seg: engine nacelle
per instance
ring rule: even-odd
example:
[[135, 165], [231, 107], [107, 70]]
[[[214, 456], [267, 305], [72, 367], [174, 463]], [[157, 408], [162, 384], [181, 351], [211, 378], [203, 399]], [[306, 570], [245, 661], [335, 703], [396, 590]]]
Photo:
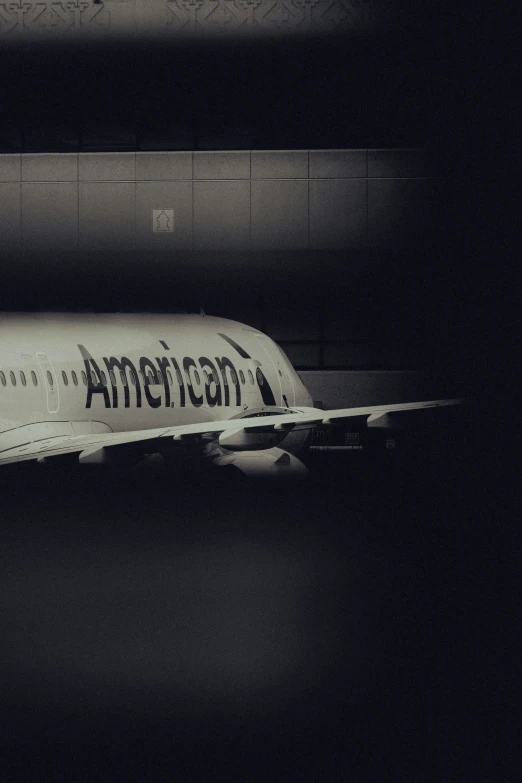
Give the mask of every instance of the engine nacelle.
[[244, 428], [238, 428], [237, 430], [227, 431], [220, 434], [219, 439], [219, 445], [224, 448], [233, 451], [244, 451], [265, 450], [277, 445], [286, 437], [287, 433], [283, 431], [279, 432], [246, 432]]
[[243, 451], [227, 453], [214, 457], [213, 463], [220, 467], [233, 466], [249, 477], [260, 478], [303, 478], [309, 474], [308, 469], [296, 456], [276, 447], [253, 451]]

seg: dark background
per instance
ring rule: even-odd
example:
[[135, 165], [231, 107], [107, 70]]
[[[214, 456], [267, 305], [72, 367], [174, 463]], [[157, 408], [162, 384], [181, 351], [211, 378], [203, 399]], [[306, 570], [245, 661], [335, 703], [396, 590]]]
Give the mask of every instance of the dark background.
[[[480, 402], [474, 421], [455, 439], [456, 449], [420, 450], [409, 461], [346, 461], [332, 465], [307, 487], [275, 489], [213, 485], [189, 478], [109, 478], [63, 470], [37, 473], [37, 465], [4, 469], [2, 477], [3, 718], [10, 780], [66, 781], [227, 779], [244, 781], [382, 779], [423, 780], [510, 779], [511, 751], [505, 728], [515, 726], [505, 657], [511, 636], [500, 618], [509, 596], [507, 547], [498, 555], [496, 545], [509, 525], [505, 501], [493, 500], [493, 490], [507, 497], [509, 481], [500, 466], [509, 449], [509, 430], [499, 416], [513, 371], [509, 315], [515, 291], [509, 275], [511, 218], [508, 196], [512, 149], [513, 94], [509, 86], [509, 26], [478, 8], [468, 14], [433, 4], [393, 38], [292, 43], [177, 47], [47, 47], [3, 51], [0, 135], [4, 150], [96, 149], [98, 127], [113, 125], [107, 149], [146, 148], [148, 133], [177, 134], [169, 148], [196, 148], [210, 127], [219, 147], [241, 148], [236, 136], [240, 117], [245, 148], [427, 146], [436, 163], [458, 172], [451, 196], [422, 251], [422, 265], [389, 254], [376, 275], [369, 256], [348, 284], [342, 259], [327, 286], [313, 265], [307, 266], [299, 282], [289, 274], [274, 291], [273, 278], [236, 288], [234, 296], [303, 308], [341, 306], [343, 285], [356, 284], [369, 309], [379, 302], [383, 330], [391, 316], [407, 332], [421, 315], [430, 314], [423, 350], [447, 371], [461, 373]], [[90, 271], [49, 265], [43, 276], [41, 257], [23, 268], [3, 270], [3, 310], [34, 300], [71, 310], [91, 299]], [[99, 309], [164, 309], [163, 290], [172, 272], [152, 288], [120, 270], [116, 295], [114, 268], [100, 262]], [[179, 286], [179, 307], [198, 305], [202, 293], [215, 313], [230, 302], [230, 290], [203, 282], [196, 271]], [[56, 146], [58, 119], [67, 143]]]

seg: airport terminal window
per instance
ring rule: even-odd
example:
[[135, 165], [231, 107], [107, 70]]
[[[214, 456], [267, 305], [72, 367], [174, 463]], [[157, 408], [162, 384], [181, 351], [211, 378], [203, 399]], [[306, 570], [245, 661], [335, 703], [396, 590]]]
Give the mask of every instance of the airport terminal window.
[[254, 384], [254, 378], [251, 370], [248, 370], [248, 374], [249, 378], [251, 384]]
[[3, 386], [6, 386], [6, 378], [4, 372], [0, 372], [0, 380]]
[[239, 376], [242, 384], [245, 384], [245, 378], [244, 374], [242, 370], [239, 370]]
[[62, 371], [62, 376], [64, 385], [67, 386], [68, 386], [68, 379], [67, 375], [65, 371]]
[[75, 371], [72, 371], [71, 374], [72, 380], [75, 386], [79, 385], [78, 384], [78, 380]]
[[84, 385], [87, 385], [87, 379], [85, 371], [81, 371], [81, 375]]
[[23, 386], [25, 387], [26, 385], [26, 379], [25, 375], [23, 371], [20, 371], [20, 378]]
[[35, 372], [33, 371], [31, 371], [31, 375], [33, 384], [35, 387], [38, 385], [38, 380]]
[[17, 384], [15, 375], [13, 371], [10, 371], [10, 375], [11, 381], [13, 386], [17, 386], [15, 385]]
[[48, 382], [51, 388], [53, 387], [53, 379], [52, 375], [50, 371], [46, 371], [48, 372], [46, 373]]

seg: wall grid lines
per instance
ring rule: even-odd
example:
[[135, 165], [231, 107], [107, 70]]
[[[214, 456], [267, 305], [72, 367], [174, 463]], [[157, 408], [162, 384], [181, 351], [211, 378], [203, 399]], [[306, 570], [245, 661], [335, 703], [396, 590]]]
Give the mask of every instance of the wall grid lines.
[[[15, 228], [13, 213], [0, 203], [0, 240], [6, 245], [41, 248], [43, 239], [38, 230], [39, 215], [32, 213], [49, 193], [45, 219], [47, 234], [53, 234], [47, 224], [54, 224], [54, 234], [68, 227], [61, 249], [69, 249], [73, 229], [69, 198], [72, 185], [76, 186], [76, 249], [101, 249], [105, 236], [112, 249], [128, 250], [140, 242], [146, 249], [213, 250], [367, 249], [373, 247], [398, 247], [415, 239], [425, 220], [430, 195], [435, 184], [450, 179], [447, 175], [426, 175], [423, 150], [412, 149], [273, 150], [51, 153], [0, 154], [0, 183], [19, 183], [20, 213]], [[175, 230], [167, 236], [152, 232], [150, 215], [145, 214], [151, 207], [175, 210]], [[24, 234], [24, 221], [33, 229], [35, 235]], [[93, 245], [90, 240], [90, 232], [98, 233]], [[0, 191], [8, 199], [8, 189], [2, 185]]]

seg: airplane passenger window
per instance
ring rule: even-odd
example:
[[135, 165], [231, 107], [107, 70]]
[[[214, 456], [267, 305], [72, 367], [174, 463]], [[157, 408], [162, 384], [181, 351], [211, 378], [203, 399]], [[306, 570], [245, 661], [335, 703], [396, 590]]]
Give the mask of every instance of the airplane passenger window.
[[138, 371], [139, 380], [141, 380], [142, 384], [145, 385], [145, 380], [143, 372], [141, 371], [142, 370]]
[[280, 369], [278, 371], [280, 377], [282, 377], [282, 373]]
[[156, 371], [157, 375], [158, 383], [159, 384], [163, 383], [163, 377], [162, 373], [160, 369], [157, 369]]
[[68, 386], [68, 379], [67, 375], [65, 371], [62, 371], [62, 376], [64, 385], [67, 386]]
[[256, 370], [256, 376], [259, 384], [262, 385], [263, 385], [264, 381], [264, 377], [262, 372], [259, 367]]
[[125, 375], [124, 371], [120, 370], [120, 375], [121, 381], [124, 386], [128, 385], [127, 384], [126, 373]]
[[116, 384], [116, 379], [113, 371], [111, 370], [109, 373], [111, 383], [114, 387]]
[[231, 379], [234, 386], [237, 385], [238, 381], [236, 372], [232, 369], [231, 370]]
[[50, 371], [46, 371], [48, 372], [46, 373], [48, 382], [52, 389], [53, 385], [53, 379], [52, 375]]
[[14, 372], [10, 371], [10, 375], [11, 381], [13, 386], [16, 386], [16, 378], [14, 374]]
[[219, 383], [219, 379], [217, 371], [214, 369], [212, 373], [213, 378], [216, 385], [216, 387]]
[[210, 377], [209, 373], [205, 370], [203, 370], [204, 382], [206, 386], [209, 386], [210, 384]]
[[200, 382], [200, 378], [199, 374], [197, 370], [195, 370], [195, 374], [194, 372], [196, 382], [199, 386]]
[[248, 373], [249, 379], [251, 384], [254, 384], [254, 378], [251, 370], [249, 368]]
[[6, 380], [4, 372], [1, 372], [0, 370], [0, 380], [3, 386], [6, 386]]
[[37, 377], [34, 371], [31, 371], [31, 375], [33, 384], [35, 387], [39, 384], [38, 383]]
[[136, 378], [134, 373], [131, 369], [129, 372], [130, 378], [132, 385], [136, 386]]
[[242, 384], [245, 384], [245, 378], [244, 374], [242, 370], [239, 370], [239, 376]]
[[191, 385], [191, 381], [189, 371], [187, 370], [185, 370], [185, 373], [187, 380], [188, 385]]
[[26, 384], [26, 379], [25, 375], [23, 371], [20, 371], [20, 376], [22, 384], [25, 388]]
[[81, 375], [84, 385], [87, 385], [87, 379], [85, 371], [81, 371]]
[[102, 371], [100, 371], [102, 382], [103, 386], [107, 386], [107, 379], [105, 373]]
[[149, 370], [146, 376], [147, 381], [148, 385], [154, 385], [154, 378], [152, 373], [153, 372]]
[[77, 386], [78, 384], [78, 379], [76, 374], [75, 371], [72, 371], [71, 374], [74, 385]]
[[173, 379], [170, 370], [167, 370], [167, 376], [169, 385], [172, 386], [173, 384]]
[[183, 384], [183, 379], [180, 370], [176, 370], [176, 375], [178, 383], [181, 387]]

